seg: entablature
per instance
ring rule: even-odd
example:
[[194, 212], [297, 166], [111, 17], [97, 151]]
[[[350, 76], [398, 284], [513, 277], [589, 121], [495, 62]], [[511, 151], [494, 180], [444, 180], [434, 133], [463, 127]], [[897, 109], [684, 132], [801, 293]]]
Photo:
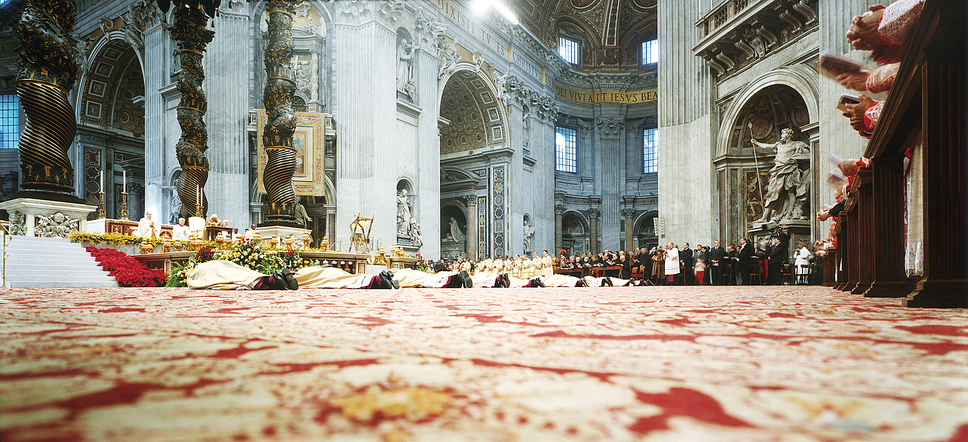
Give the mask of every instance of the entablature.
[[695, 24], [699, 32], [699, 43], [693, 47], [693, 53], [704, 60], [714, 70], [717, 77], [731, 74], [766, 57], [789, 42], [818, 28], [817, 0], [728, 0], [722, 2], [697, 20]]

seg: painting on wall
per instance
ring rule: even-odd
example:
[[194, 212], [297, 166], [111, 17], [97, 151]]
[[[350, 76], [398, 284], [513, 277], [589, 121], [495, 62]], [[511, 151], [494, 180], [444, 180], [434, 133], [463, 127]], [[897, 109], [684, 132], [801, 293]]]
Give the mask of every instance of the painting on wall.
[[[296, 195], [303, 195], [322, 196], [324, 192], [324, 147], [326, 114], [296, 112], [297, 124], [293, 137], [293, 145], [296, 155], [296, 163], [292, 181]], [[265, 188], [263, 182], [263, 172], [267, 159], [267, 155], [262, 142], [264, 128], [267, 120], [267, 113], [261, 109], [257, 113], [258, 127], [257, 135], [258, 149], [258, 191], [265, 194]]]

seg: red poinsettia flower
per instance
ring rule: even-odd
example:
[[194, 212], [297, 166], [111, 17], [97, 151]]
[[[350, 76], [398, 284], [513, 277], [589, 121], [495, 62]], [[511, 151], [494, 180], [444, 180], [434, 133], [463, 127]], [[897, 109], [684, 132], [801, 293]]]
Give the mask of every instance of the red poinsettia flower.
[[107, 248], [87, 247], [86, 249], [110, 275], [114, 277], [118, 284], [123, 287], [155, 287], [162, 286], [167, 278], [167, 274], [160, 270], [150, 269], [138, 260], [118, 250]]

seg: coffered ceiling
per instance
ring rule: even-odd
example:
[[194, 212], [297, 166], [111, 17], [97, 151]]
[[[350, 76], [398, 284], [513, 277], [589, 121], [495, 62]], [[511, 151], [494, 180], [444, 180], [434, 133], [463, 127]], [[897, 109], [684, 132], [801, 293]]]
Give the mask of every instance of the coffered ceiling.
[[635, 65], [639, 62], [640, 41], [656, 37], [656, 11], [657, 0], [505, 0], [516, 13], [521, 23], [550, 48], [557, 47], [559, 33], [578, 38], [582, 42], [581, 65], [585, 67]]

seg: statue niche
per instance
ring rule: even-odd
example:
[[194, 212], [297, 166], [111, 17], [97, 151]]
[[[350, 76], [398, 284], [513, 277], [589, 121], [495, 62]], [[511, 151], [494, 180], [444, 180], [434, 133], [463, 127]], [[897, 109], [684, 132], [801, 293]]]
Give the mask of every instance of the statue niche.
[[441, 212], [441, 257], [445, 259], [451, 259], [467, 256], [466, 218], [460, 209], [454, 206], [446, 206]]

